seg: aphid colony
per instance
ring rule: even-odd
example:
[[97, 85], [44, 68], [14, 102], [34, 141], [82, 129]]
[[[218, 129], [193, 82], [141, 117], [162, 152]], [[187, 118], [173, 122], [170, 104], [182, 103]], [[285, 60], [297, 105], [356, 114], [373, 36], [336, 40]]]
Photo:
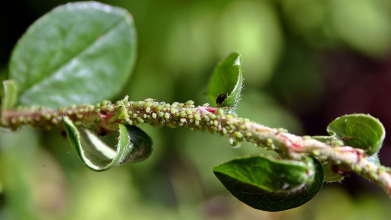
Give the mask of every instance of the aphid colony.
[[[145, 123], [154, 126], [166, 126], [174, 128], [181, 126], [185, 126], [192, 130], [208, 131], [212, 133], [217, 132], [230, 138], [229, 143], [233, 146], [238, 146], [238, 142], [242, 142], [245, 139], [253, 144], [266, 146], [272, 149], [275, 148], [274, 143], [265, 143], [259, 140], [257, 137], [253, 136], [253, 132], [257, 132], [258, 128], [254, 129], [249, 127], [251, 123], [249, 119], [238, 118], [236, 114], [232, 114], [225, 111], [227, 107], [223, 107], [213, 108], [206, 104], [196, 107], [194, 105], [194, 101], [188, 101], [184, 103], [175, 102], [171, 104], [163, 102], [158, 102], [152, 99], [147, 99], [143, 101], [133, 102], [124, 99], [113, 104], [109, 101], [104, 101], [95, 105], [90, 105], [72, 106], [68, 108], [63, 107], [56, 110], [41, 109], [39, 113], [36, 112], [31, 115], [26, 114], [20, 117], [20, 120], [11, 123], [16, 128], [24, 124], [28, 124], [42, 127], [42, 122], [49, 128], [55, 126], [62, 126], [62, 116], [67, 116], [73, 121], [76, 126], [82, 125], [86, 127], [105, 128], [95, 130], [98, 134], [102, 135], [110, 130], [116, 130], [116, 123], [126, 123], [132, 125], [144, 124]], [[121, 105], [126, 111], [126, 115], [125, 120], [110, 120], [118, 114]], [[221, 104], [225, 96], [215, 101]]]
[[199, 130], [203, 131], [207, 130], [212, 133], [217, 132], [223, 135], [227, 135], [230, 139], [229, 143], [233, 146], [236, 146], [245, 139], [249, 140], [255, 144], [256, 140], [251, 141], [252, 132], [245, 132], [245, 130], [249, 130], [248, 124], [250, 121], [249, 119], [237, 118], [237, 114], [227, 114], [223, 108], [213, 108], [206, 104], [202, 106], [195, 107], [193, 101], [188, 101], [185, 103], [179, 103], [175, 102], [172, 104], [161, 102], [156, 102], [150, 99], [138, 102], [128, 102], [126, 105], [130, 119], [129, 123], [134, 125], [137, 124], [145, 123], [156, 126], [160, 126], [165, 125], [173, 128], [181, 126], [185, 126], [192, 130]]

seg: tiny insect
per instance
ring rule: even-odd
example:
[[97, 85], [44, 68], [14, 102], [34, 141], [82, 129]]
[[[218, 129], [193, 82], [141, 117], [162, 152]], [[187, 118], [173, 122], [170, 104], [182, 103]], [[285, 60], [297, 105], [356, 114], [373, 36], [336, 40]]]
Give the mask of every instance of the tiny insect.
[[227, 94], [222, 94], [218, 96], [216, 100], [216, 104], [219, 106], [220, 105], [226, 100], [227, 96]]

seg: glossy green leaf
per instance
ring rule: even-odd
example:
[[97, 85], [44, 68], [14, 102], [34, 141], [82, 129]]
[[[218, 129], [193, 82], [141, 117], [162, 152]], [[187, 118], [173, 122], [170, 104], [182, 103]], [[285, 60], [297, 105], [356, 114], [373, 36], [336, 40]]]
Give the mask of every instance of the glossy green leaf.
[[119, 124], [119, 136], [117, 148], [116, 150], [108, 146], [89, 130], [81, 127], [76, 127], [72, 121], [68, 117], [64, 117], [64, 127], [68, 138], [74, 150], [75, 150], [79, 157], [87, 167], [95, 171], [103, 171], [127, 162], [139, 162], [148, 158], [151, 154], [153, 150], [153, 143], [151, 138], [139, 128], [135, 126], [125, 125]]
[[312, 199], [319, 191], [323, 184], [323, 171], [318, 161], [312, 158], [308, 157], [305, 162], [283, 160], [275, 159], [270, 157], [256, 156], [237, 158], [214, 167], [214, 173], [223, 184], [237, 199], [254, 208], [266, 211], [282, 211], [300, 206]]
[[14, 106], [17, 100], [17, 95], [18, 89], [16, 84], [15, 81], [11, 80], [5, 80], [4, 82], [3, 80], [4, 92], [4, 97], [2, 97], [1, 102], [1, 110], [2, 112], [11, 108]]
[[221, 104], [218, 105], [221, 107], [235, 107], [239, 101], [241, 95], [241, 91], [243, 87], [243, 77], [241, 67], [241, 55], [235, 52], [231, 54], [224, 60], [217, 65], [209, 81], [209, 86], [208, 90], [206, 94], [210, 102], [213, 106], [217, 106], [216, 100], [220, 95], [224, 95], [227, 97], [225, 99], [221, 99]]
[[19, 41], [13, 51], [10, 61], [10, 68], [9, 77], [15, 80], [19, 88], [19, 103], [26, 105], [43, 105], [52, 108], [74, 104], [91, 103], [96, 103], [114, 96], [122, 89], [130, 75], [135, 62], [136, 54], [136, 33], [132, 17], [126, 10], [95, 2], [81, 2], [77, 3], [70, 3], [56, 8], [42, 17], [33, 24]]
[[369, 155], [377, 153], [380, 149], [384, 140], [385, 136], [385, 130], [381, 122], [377, 119], [369, 115], [361, 114], [353, 114], [347, 115], [337, 118], [328, 125], [327, 130], [329, 134], [343, 141], [345, 145], [363, 149]]

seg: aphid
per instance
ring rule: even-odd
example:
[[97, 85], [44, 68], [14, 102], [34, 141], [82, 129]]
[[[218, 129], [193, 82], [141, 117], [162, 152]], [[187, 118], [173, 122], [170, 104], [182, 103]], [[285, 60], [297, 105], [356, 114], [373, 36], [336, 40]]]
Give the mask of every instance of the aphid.
[[222, 94], [218, 96], [216, 100], [216, 104], [219, 105], [220, 105], [226, 100], [227, 96], [227, 94]]

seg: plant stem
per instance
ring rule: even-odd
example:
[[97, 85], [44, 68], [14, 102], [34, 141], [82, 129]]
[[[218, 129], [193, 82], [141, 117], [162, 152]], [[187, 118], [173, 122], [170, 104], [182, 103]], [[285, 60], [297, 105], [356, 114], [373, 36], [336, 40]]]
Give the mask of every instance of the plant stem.
[[371, 162], [362, 149], [354, 148], [347, 146], [335, 146], [315, 140], [308, 136], [301, 137], [289, 133], [284, 129], [275, 129], [264, 126], [233, 114], [226, 113], [229, 108], [214, 108], [206, 105], [195, 107], [193, 100], [185, 103], [176, 103], [170, 104], [149, 99], [137, 102], [126, 101], [128, 97], [113, 104], [108, 101], [104, 101], [96, 105], [89, 105], [73, 106], [54, 110], [33, 107], [25, 108], [19, 108], [2, 112], [0, 126], [10, 128], [14, 130], [26, 124], [39, 128], [48, 129], [55, 127], [62, 127], [63, 116], [67, 116], [77, 125], [88, 127], [94, 126], [97, 132], [102, 131], [118, 130], [118, 123], [141, 124], [148, 124], [154, 126], [167, 126], [173, 128], [184, 126], [196, 131], [207, 131], [227, 136], [232, 146], [244, 141], [250, 142], [257, 146], [262, 146], [279, 153], [282, 158], [288, 159], [299, 160], [306, 156], [311, 156], [321, 161], [344, 167], [344, 169], [352, 171], [380, 185], [390, 196], [391, 192], [391, 169]]

